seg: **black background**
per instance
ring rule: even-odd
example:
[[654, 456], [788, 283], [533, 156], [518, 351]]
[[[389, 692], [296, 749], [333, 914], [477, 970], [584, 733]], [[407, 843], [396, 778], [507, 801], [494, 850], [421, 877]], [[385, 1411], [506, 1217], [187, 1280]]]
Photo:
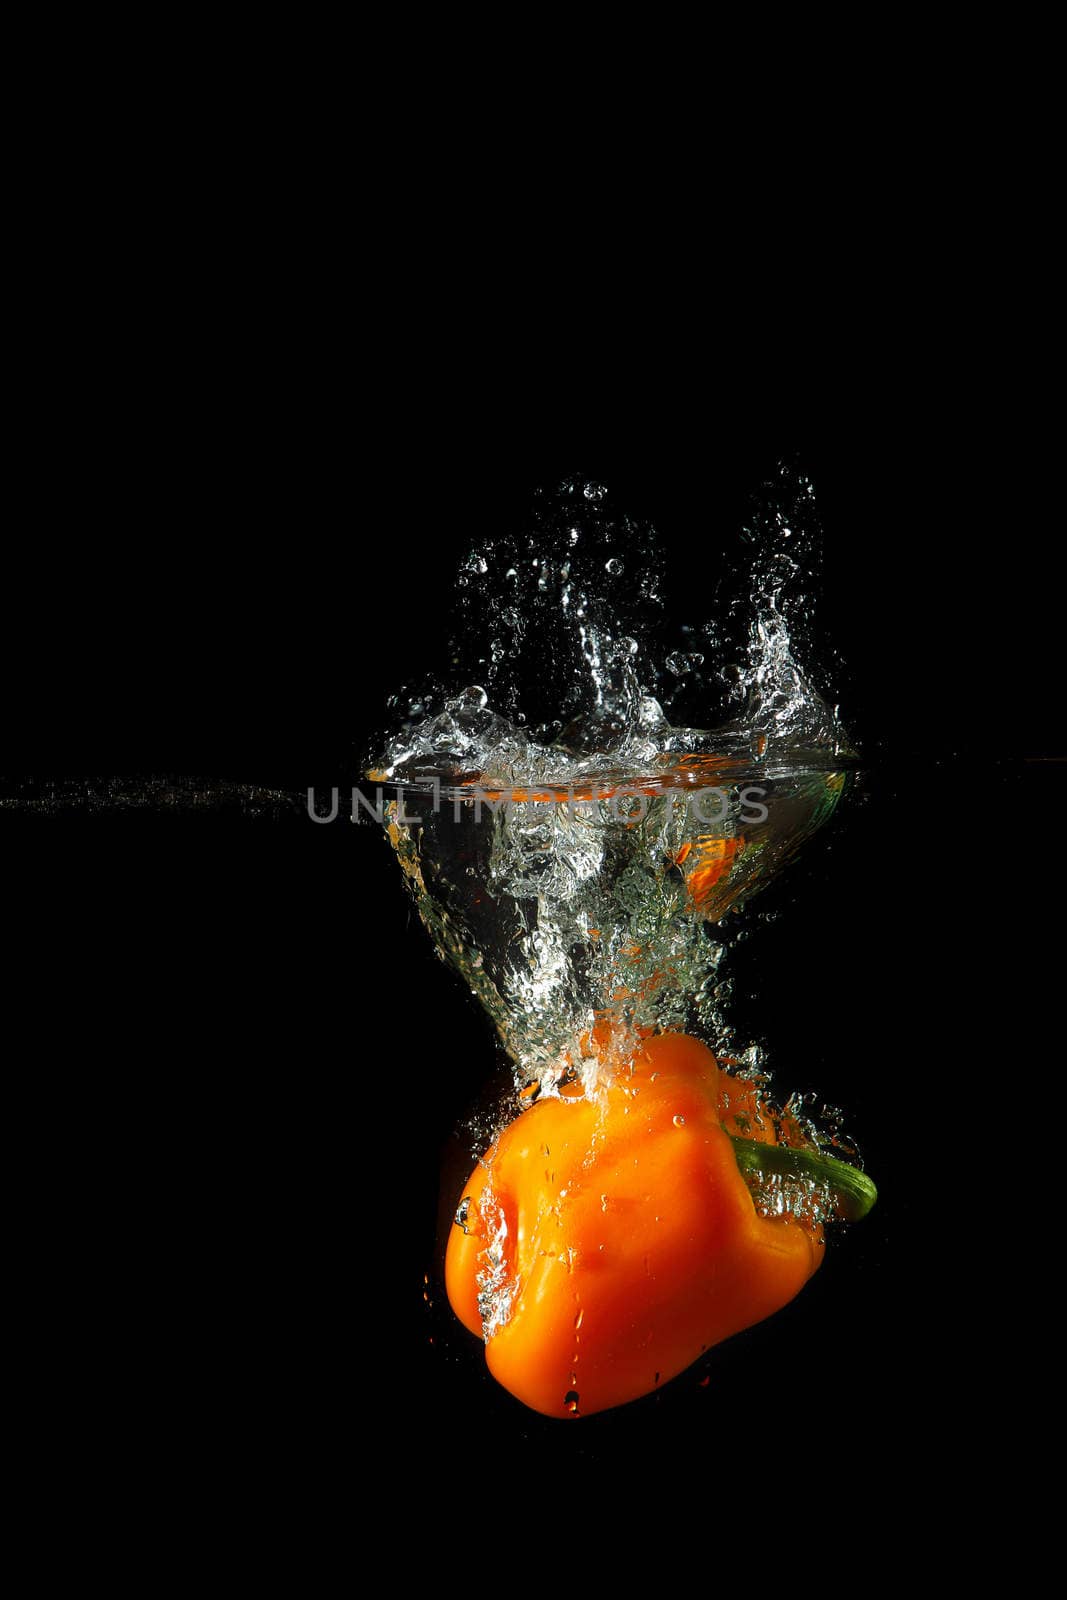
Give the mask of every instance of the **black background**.
[[[10, 162], [4, 543], [0, 566], [0, 979], [8, 1063], [6, 1290], [9, 1396], [29, 1422], [14, 1444], [16, 1531], [33, 1530], [32, 1559], [137, 1568], [139, 1592], [183, 1568], [210, 1582], [292, 1555], [300, 1592], [331, 1545], [353, 1576], [381, 1549], [388, 1579], [574, 1580], [579, 1558], [651, 1553], [661, 1588], [736, 1557], [762, 1583], [807, 1568], [849, 1582], [897, 1557], [918, 1571], [923, 1514], [944, 1549], [946, 1503], [962, 1508], [968, 1554], [1008, 1529], [1015, 1571], [1038, 1519], [1004, 1514], [1060, 1386], [1037, 1352], [1059, 1277], [1060, 830], [1062, 759], [1062, 445], [1056, 432], [1040, 82], [1013, 120], [1004, 78], [922, 47], [920, 71], [855, 51], [864, 91], [833, 94], [803, 71], [784, 118], [726, 104], [709, 139], [705, 102], [672, 70], [671, 115], [651, 111], [652, 74], [556, 45], [526, 100], [516, 52], [458, 73], [442, 49], [421, 60], [406, 16], [404, 46], [301, 51], [288, 18], [279, 61], [268, 29], [168, 28], [167, 37], [59, 27], [25, 68]], [[868, 764], [864, 797], [854, 796], [764, 899], [780, 916], [737, 953], [738, 1021], [767, 1040], [780, 1084], [809, 1084], [844, 1107], [882, 1196], [795, 1303], [650, 1400], [572, 1425], [529, 1415], [490, 1381], [478, 1348], [422, 1290], [435, 1274], [442, 1146], [498, 1064], [486, 1024], [430, 952], [376, 830], [227, 811], [37, 815], [24, 802], [59, 780], [188, 776], [293, 789], [349, 782], [399, 681], [437, 667], [455, 561], [539, 484], [582, 471], [654, 523], [697, 603], [751, 490], [780, 456], [797, 452], [813, 476], [827, 535], [821, 631], [843, 658], [830, 683]], [[850, 1513], [865, 1503], [878, 1525], [860, 1566], [846, 1560]]]
[[173, 384], [136, 407], [108, 387], [105, 427], [85, 433], [13, 566], [7, 594], [7, 765], [12, 776], [190, 775], [293, 789], [349, 783], [387, 718], [385, 696], [440, 658], [450, 580], [469, 543], [517, 515], [530, 488], [578, 470], [607, 484], [617, 506], [650, 518], [696, 592], [715, 577], [718, 540], [739, 524], [748, 495], [783, 454], [797, 453], [815, 482], [826, 541], [820, 627], [842, 656], [841, 712], [869, 763], [862, 790], [770, 892], [780, 916], [736, 954], [739, 1015], [770, 1044], [779, 1082], [814, 1087], [844, 1108], [882, 1195], [872, 1217], [834, 1242], [823, 1270], [795, 1304], [640, 1405], [573, 1425], [533, 1417], [491, 1382], [476, 1344], [451, 1323], [436, 1274], [442, 1152], [458, 1120], [499, 1065], [487, 1025], [430, 951], [377, 829], [235, 815], [4, 816], [17, 950], [9, 995], [29, 1002], [24, 1065], [41, 1106], [26, 1128], [38, 1175], [26, 1204], [51, 1241], [42, 1343], [87, 1468], [104, 1437], [130, 1470], [195, 1482], [207, 1500], [305, 1492], [328, 1518], [351, 1500], [357, 1464], [419, 1505], [475, 1503], [499, 1477], [515, 1507], [535, 1501], [537, 1472], [559, 1468], [562, 1484], [639, 1474], [648, 1479], [782, 1476], [813, 1491], [879, 1496], [902, 1447], [935, 1475], [975, 1426], [959, 1363], [985, 1319], [960, 1241], [963, 1180], [943, 1146], [995, 1092], [1004, 1026], [993, 1018], [1013, 816], [1020, 806], [1059, 803], [1055, 775], [1026, 758], [1063, 753], [1050, 713], [1051, 649], [1028, 624], [1033, 574], [1005, 556], [1013, 536], [988, 471], [988, 434], [894, 400], [764, 420], [622, 371], [617, 382], [510, 380], [398, 352], [396, 366], [341, 373], [321, 354], [256, 370], [250, 345], [185, 351], [166, 349]]

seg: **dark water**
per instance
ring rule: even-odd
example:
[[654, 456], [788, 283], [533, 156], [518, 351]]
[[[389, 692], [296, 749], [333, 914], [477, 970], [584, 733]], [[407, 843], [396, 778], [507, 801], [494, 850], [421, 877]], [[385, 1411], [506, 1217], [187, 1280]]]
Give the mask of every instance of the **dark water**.
[[[3, 816], [5, 859], [19, 882], [7, 916], [16, 941], [7, 994], [29, 1020], [15, 1059], [34, 1095], [32, 1217], [58, 1307], [47, 1339], [61, 1390], [89, 1433], [105, 1421], [129, 1451], [191, 1460], [217, 1474], [220, 1452], [247, 1473], [285, 1475], [309, 1457], [330, 1505], [354, 1448], [415, 1479], [415, 1495], [460, 1494], [484, 1451], [601, 1474], [701, 1453], [715, 1472], [724, 1438], [743, 1451], [755, 1424], [764, 1461], [779, 1434], [815, 1431], [877, 1463], [904, 1441], [935, 1456], [973, 1424], [973, 1392], [959, 1365], [984, 1325], [972, 1268], [973, 1164], [948, 1153], [998, 1091], [1015, 1032], [994, 1022], [992, 993], [1006, 984], [1005, 878], [1022, 814], [1062, 815], [1063, 767], [1028, 757], [1064, 755], [1038, 664], [1030, 691], [976, 650], [1012, 603], [996, 574], [976, 572], [954, 529], [968, 514], [934, 468], [901, 445], [894, 459], [824, 449], [811, 463], [828, 535], [819, 624], [842, 657], [841, 714], [868, 761], [863, 790], [766, 894], [775, 917], [734, 952], [738, 1024], [770, 1045], [783, 1076], [845, 1106], [882, 1198], [791, 1308], [722, 1348], [660, 1398], [567, 1430], [524, 1412], [489, 1380], [479, 1349], [452, 1323], [435, 1280], [441, 1167], [454, 1127], [497, 1066], [488, 1026], [436, 960], [397, 887], [395, 860], [373, 825], [315, 827], [295, 811]], [[386, 718], [385, 696], [437, 659], [444, 580], [471, 533], [506, 511], [512, 484], [545, 475], [537, 450], [492, 465], [452, 440], [446, 453], [420, 447], [359, 470], [356, 499], [293, 468], [232, 532], [210, 522], [193, 534], [169, 584], [147, 585], [132, 612], [107, 586], [89, 610], [73, 573], [24, 621], [38, 643], [18, 656], [15, 693], [7, 748], [12, 781], [183, 773], [292, 794], [350, 779]], [[766, 456], [724, 448], [695, 460], [696, 437], [637, 456], [615, 444], [587, 466], [655, 518], [669, 553], [687, 556], [692, 583], [713, 582], [718, 523], [734, 525]], [[303, 532], [288, 545], [263, 542], [260, 527]], [[416, 560], [404, 547], [413, 526], [432, 533]]]

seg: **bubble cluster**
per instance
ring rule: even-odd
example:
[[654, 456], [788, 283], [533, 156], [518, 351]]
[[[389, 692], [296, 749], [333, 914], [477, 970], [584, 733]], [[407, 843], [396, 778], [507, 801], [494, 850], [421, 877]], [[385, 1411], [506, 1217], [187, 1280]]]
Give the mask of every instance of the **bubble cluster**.
[[[388, 828], [425, 923], [444, 959], [457, 969], [489, 1013], [522, 1081], [552, 1084], [597, 1056], [587, 1043], [606, 1018], [619, 1048], [645, 1030], [697, 1031], [716, 1045], [731, 1040], [721, 920], [760, 888], [836, 806], [853, 756], [842, 728], [794, 658], [789, 626], [805, 609], [787, 585], [797, 574], [811, 485], [786, 475], [781, 493], [789, 511], [764, 509], [743, 531], [750, 553], [746, 629], [680, 627], [684, 642], [657, 666], [650, 641], [661, 634], [660, 565], [652, 530], [607, 512], [608, 491], [589, 480], [569, 480], [541, 498], [531, 526], [468, 555], [461, 575], [486, 580], [480, 598], [465, 596], [463, 617], [485, 671], [396, 734], [372, 776], [397, 786]], [[713, 638], [745, 640], [726, 693], [740, 713], [716, 727], [673, 726], [652, 686], [706, 680]], [[530, 698], [530, 676], [551, 698]]]

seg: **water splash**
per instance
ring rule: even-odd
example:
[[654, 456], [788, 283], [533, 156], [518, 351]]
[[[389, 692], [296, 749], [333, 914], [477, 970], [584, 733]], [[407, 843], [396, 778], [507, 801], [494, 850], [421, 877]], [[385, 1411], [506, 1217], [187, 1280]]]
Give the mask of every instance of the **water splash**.
[[666, 611], [663, 560], [654, 528], [611, 512], [606, 488], [575, 478], [537, 496], [524, 533], [506, 533], [468, 554], [457, 579], [457, 625], [449, 644], [452, 691], [437, 683], [419, 685], [407, 700], [403, 731], [389, 743], [381, 771], [417, 784], [466, 762], [503, 786], [521, 777], [551, 784], [582, 776], [633, 776], [677, 753], [767, 757], [788, 761], [853, 755], [843, 729], [798, 662], [796, 642], [808, 643], [812, 625], [809, 584], [818, 560], [819, 534], [812, 487], [805, 475], [784, 465], [756, 499], [734, 550], [723, 540], [716, 550], [718, 577], [704, 624], [673, 624]]
[[[432, 712], [433, 685], [411, 699], [406, 723], [369, 775], [399, 791], [387, 808], [389, 835], [437, 949], [479, 996], [515, 1066], [516, 1082], [551, 1092], [568, 1074], [605, 1071], [648, 1032], [676, 1030], [725, 1039], [722, 919], [762, 887], [835, 807], [856, 758], [842, 727], [796, 659], [793, 634], [806, 628], [810, 611], [801, 580], [811, 573], [817, 539], [811, 485], [803, 475], [783, 467], [743, 528], [743, 557], [724, 571], [717, 614], [699, 630], [684, 630], [702, 649], [673, 647], [664, 611], [662, 565], [653, 530], [609, 513], [605, 487], [575, 478], [540, 497], [528, 531], [472, 551], [460, 571], [461, 623], [451, 649], [457, 672], [482, 670], [485, 682], [466, 685]], [[664, 702], [681, 706], [699, 701], [734, 713], [713, 728], [671, 724]], [[533, 722], [527, 704], [560, 714]]]

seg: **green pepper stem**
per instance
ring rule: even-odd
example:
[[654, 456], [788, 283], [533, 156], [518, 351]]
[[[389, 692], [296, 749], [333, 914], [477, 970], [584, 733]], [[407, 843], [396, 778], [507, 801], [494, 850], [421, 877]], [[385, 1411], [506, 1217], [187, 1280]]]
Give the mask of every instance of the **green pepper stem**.
[[739, 1168], [744, 1173], [771, 1173], [809, 1179], [817, 1183], [826, 1183], [831, 1187], [844, 1220], [855, 1221], [867, 1215], [877, 1199], [877, 1188], [865, 1173], [837, 1159], [818, 1152], [781, 1145], [772, 1145], [730, 1135]]

